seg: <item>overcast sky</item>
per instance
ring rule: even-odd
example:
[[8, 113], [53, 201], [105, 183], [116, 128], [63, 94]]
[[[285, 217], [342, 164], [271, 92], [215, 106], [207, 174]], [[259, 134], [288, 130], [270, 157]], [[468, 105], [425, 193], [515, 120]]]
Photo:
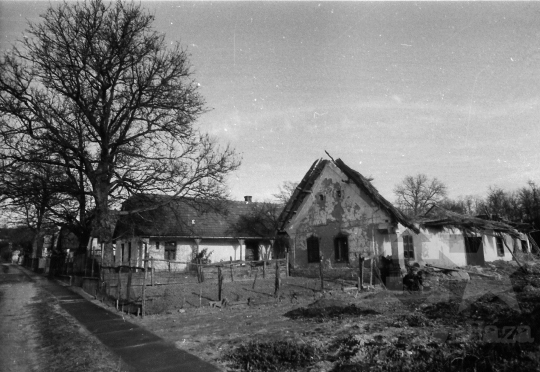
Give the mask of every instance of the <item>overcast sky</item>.
[[[189, 49], [197, 81], [211, 111], [200, 118], [199, 125], [223, 142], [232, 144], [243, 158], [243, 165], [229, 180], [230, 194], [235, 200], [251, 194], [258, 201], [270, 199], [284, 181], [299, 181], [316, 158], [325, 157], [324, 149], [366, 176], [373, 176], [374, 184], [383, 196], [394, 202], [393, 187], [407, 175], [422, 173], [438, 178], [448, 185], [451, 198], [469, 194], [484, 195], [489, 186], [495, 185], [510, 190], [524, 186], [529, 179], [540, 183], [540, 9], [540, 3], [479, 3], [293, 2], [166, 2], [142, 1], [143, 5], [156, 15], [155, 27], [171, 40], [178, 40]], [[5, 49], [21, 35], [28, 19], [34, 21], [49, 6], [47, 2], [18, 2], [0, 1], [0, 48]]]

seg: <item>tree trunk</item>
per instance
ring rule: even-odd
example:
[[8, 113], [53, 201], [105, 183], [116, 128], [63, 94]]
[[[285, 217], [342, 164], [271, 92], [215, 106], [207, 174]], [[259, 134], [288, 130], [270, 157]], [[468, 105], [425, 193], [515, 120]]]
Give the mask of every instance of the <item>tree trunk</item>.
[[97, 185], [95, 190], [96, 208], [94, 227], [94, 236], [98, 237], [99, 241], [103, 244], [103, 266], [114, 266], [114, 259], [112, 242], [113, 228], [113, 223], [108, 205], [109, 187], [108, 182], [104, 182], [100, 185]]

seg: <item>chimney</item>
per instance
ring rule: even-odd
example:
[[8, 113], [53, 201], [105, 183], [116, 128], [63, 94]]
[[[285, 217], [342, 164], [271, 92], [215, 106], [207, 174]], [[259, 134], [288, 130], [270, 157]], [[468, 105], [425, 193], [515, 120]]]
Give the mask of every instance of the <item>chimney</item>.
[[252, 202], [252, 196], [244, 196], [245, 202], [247, 203]]

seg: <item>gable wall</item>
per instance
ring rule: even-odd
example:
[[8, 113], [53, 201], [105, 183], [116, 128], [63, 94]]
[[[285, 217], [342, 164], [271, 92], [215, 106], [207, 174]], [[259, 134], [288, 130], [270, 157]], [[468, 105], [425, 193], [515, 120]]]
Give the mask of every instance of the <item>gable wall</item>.
[[[323, 170], [313, 186], [311, 194], [307, 195], [303, 203], [287, 227], [287, 232], [291, 238], [293, 248], [293, 262], [295, 266], [302, 267], [315, 265], [307, 262], [307, 250], [306, 241], [308, 237], [314, 235], [320, 238], [319, 247], [324, 257], [325, 265], [334, 267], [345, 266], [357, 267], [357, 254], [367, 257], [393, 254], [393, 247], [397, 249], [398, 239], [387, 232], [383, 233], [378, 230], [379, 223], [392, 223], [391, 217], [377, 206], [373, 201], [352, 182], [346, 182], [347, 178], [333, 163], [328, 163]], [[334, 238], [340, 233], [348, 236], [349, 256], [349, 264], [335, 262], [334, 245]], [[338, 197], [338, 191], [341, 191], [341, 197]], [[319, 199], [322, 194], [323, 200]]]

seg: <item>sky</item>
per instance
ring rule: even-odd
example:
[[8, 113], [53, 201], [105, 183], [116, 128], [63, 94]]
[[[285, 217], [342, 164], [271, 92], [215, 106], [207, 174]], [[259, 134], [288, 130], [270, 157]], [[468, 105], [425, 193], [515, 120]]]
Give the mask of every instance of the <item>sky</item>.
[[[406, 176], [422, 173], [445, 182], [453, 199], [463, 195], [485, 195], [490, 185], [512, 190], [525, 186], [529, 179], [540, 184], [540, 127], [540, 3], [530, 2], [167, 2], [143, 1], [142, 5], [155, 15], [155, 29], [166, 34], [168, 42], [178, 41], [188, 49], [196, 80], [210, 110], [199, 118], [197, 125], [217, 138], [221, 144], [233, 146], [242, 158], [242, 166], [227, 180], [231, 198], [238, 200], [249, 194], [256, 201], [270, 200], [284, 181], [299, 181], [316, 159], [327, 158], [325, 151], [366, 176], [372, 177], [374, 186], [390, 201], [394, 201], [393, 188]], [[36, 22], [49, 4], [45, 1], [0, 1], [0, 49], [5, 50], [21, 36], [28, 20]]]

